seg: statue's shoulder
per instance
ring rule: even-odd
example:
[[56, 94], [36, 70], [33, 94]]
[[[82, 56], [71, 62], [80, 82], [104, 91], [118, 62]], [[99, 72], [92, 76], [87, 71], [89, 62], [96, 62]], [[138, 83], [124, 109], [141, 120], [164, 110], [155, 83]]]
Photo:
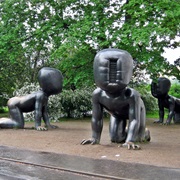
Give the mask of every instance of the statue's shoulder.
[[34, 93], [36, 95], [36, 99], [43, 99], [45, 97], [45, 93], [42, 91], [40, 90]]
[[128, 97], [132, 97], [137, 96], [135, 97], [140, 96], [140, 93], [134, 89], [132, 88], [127, 87], [125, 91], [125, 95]]
[[93, 96], [99, 95], [104, 91], [102, 89], [98, 87], [99, 88], [96, 88], [93, 92]]

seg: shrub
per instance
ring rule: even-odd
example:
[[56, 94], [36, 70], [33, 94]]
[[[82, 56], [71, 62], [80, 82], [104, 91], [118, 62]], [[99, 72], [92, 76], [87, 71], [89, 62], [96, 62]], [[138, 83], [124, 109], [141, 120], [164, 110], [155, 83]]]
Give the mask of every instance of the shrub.
[[180, 98], [180, 83], [174, 83], [173, 85], [172, 83], [170, 90], [168, 94], [173, 96], [177, 98]]
[[93, 89], [92, 88], [88, 89], [89, 88], [84, 88], [82, 89], [76, 89], [75, 91], [69, 90], [64, 90], [61, 95], [61, 99], [62, 111], [66, 117], [72, 117], [76, 118], [85, 116], [88, 111], [91, 111], [92, 107], [92, 105], [91, 101]]
[[135, 89], [140, 93], [143, 101], [145, 105], [146, 109], [147, 112], [159, 110], [158, 109], [157, 99], [152, 96], [151, 93], [150, 89], [150, 85], [140, 85], [142, 86], [137, 86]]
[[3, 106], [1, 107], [0, 108], [0, 113], [7, 113], [8, 112], [8, 108], [4, 106]]

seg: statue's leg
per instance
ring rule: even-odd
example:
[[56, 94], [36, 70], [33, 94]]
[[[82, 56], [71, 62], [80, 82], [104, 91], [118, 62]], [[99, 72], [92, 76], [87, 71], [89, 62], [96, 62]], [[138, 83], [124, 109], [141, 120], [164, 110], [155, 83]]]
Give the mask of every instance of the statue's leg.
[[175, 124], [178, 123], [179, 125], [180, 121], [180, 113], [179, 112], [175, 112], [173, 120]]
[[18, 123], [15, 121], [9, 118], [0, 118], [0, 128], [13, 128], [18, 127]]
[[24, 119], [23, 114], [19, 108], [17, 107], [11, 107], [9, 110], [10, 115], [11, 119], [17, 123], [17, 126], [15, 127], [20, 128], [24, 128]]
[[126, 136], [127, 136], [126, 129], [126, 120], [120, 119], [113, 116], [112, 115], [110, 119], [109, 130], [112, 143], [113, 142], [118, 143], [125, 142]]
[[8, 104], [9, 111], [10, 117], [11, 118], [0, 118], [0, 127], [3, 128], [24, 128], [24, 122], [23, 113], [21, 111], [16, 105], [13, 101], [9, 101]]

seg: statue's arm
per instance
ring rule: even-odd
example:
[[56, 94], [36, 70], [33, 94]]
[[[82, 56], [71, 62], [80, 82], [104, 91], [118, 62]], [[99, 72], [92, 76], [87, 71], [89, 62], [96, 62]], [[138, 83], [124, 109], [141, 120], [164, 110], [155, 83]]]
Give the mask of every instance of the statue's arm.
[[47, 106], [48, 106], [47, 103], [47, 101], [43, 107], [42, 112], [42, 116], [44, 121], [47, 127], [48, 126], [50, 125], [48, 113]]
[[48, 129], [49, 128], [56, 128], [59, 126], [51, 125], [49, 118], [48, 111], [48, 98], [43, 107], [42, 115], [44, 122]]
[[129, 125], [128, 129], [127, 136], [125, 143], [121, 146], [127, 147], [129, 149], [141, 149], [139, 145], [135, 144], [135, 142], [138, 136], [139, 131], [140, 121], [143, 119], [140, 119], [141, 113], [141, 108], [144, 108], [144, 104], [142, 107], [142, 101], [138, 93], [137, 93], [132, 90], [132, 94], [129, 100]]
[[174, 114], [175, 104], [175, 99], [173, 97], [169, 97], [168, 99], [169, 107], [169, 112], [168, 117], [166, 123], [166, 124], [170, 124]]
[[138, 131], [138, 126], [140, 122], [141, 100], [139, 95], [132, 91], [132, 94], [130, 98], [129, 105], [129, 125], [128, 132], [126, 140], [126, 142], [133, 142], [137, 139], [136, 138]]
[[100, 97], [101, 99], [100, 95], [101, 96], [99, 92], [98, 93], [96, 89], [93, 94], [92, 101], [92, 119], [91, 123], [92, 131], [92, 138], [90, 139], [85, 140], [85, 139], [80, 143], [83, 144], [99, 144], [101, 136], [101, 134], [103, 126], [103, 108], [101, 104], [99, 102]]
[[95, 96], [93, 99], [94, 99], [93, 102], [93, 111], [91, 124], [92, 128], [92, 138], [97, 142], [95, 143], [99, 143], [100, 141], [102, 131], [103, 125], [103, 110], [102, 105], [98, 102], [98, 98], [97, 100]]
[[159, 112], [159, 118], [158, 123], [163, 123], [164, 119], [164, 103], [162, 99], [158, 98], [158, 102]]
[[35, 103], [35, 128], [38, 130], [39, 127], [41, 127], [41, 121], [42, 115], [42, 111], [43, 103], [42, 105], [43, 99], [43, 95], [37, 93]]

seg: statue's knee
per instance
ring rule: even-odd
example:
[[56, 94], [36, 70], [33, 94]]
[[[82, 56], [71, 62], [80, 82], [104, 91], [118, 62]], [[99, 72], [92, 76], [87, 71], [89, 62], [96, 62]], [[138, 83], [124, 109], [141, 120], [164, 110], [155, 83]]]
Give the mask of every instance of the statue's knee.
[[17, 102], [14, 96], [13, 98], [9, 99], [7, 103], [8, 108], [11, 109], [15, 108], [17, 103]]
[[24, 122], [20, 122], [14, 121], [14, 128], [21, 129], [25, 128], [24, 127]]
[[111, 137], [111, 142], [116, 143], [117, 141], [115, 137]]
[[111, 135], [111, 142], [116, 143], [121, 143], [125, 142], [126, 136], [123, 136]]

